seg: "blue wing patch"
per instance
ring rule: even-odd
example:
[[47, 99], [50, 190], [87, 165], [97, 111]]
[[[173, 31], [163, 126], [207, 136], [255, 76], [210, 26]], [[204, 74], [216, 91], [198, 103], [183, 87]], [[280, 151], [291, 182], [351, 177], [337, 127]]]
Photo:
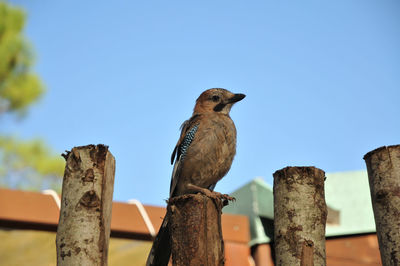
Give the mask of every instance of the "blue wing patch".
[[186, 134], [180, 146], [179, 147], [180, 158], [181, 160], [185, 157], [188, 148], [192, 142], [198, 129], [198, 125], [199, 127], [198, 123], [197, 125], [193, 126]]

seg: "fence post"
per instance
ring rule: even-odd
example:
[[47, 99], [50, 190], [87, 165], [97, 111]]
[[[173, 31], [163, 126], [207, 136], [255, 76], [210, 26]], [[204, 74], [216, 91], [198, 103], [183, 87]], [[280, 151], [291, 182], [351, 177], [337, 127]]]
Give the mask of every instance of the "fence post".
[[395, 146], [381, 147], [367, 153], [364, 157], [366, 164], [368, 173], [371, 196], [379, 245], [382, 263], [384, 266], [391, 265], [400, 265], [400, 144]]
[[111, 214], [115, 167], [115, 159], [109, 151], [107, 146], [101, 145], [89, 145], [85, 146], [75, 147], [70, 151], [63, 155], [67, 161], [63, 180], [60, 215], [56, 238], [57, 256], [57, 266], [72, 265], [98, 265], [102, 266], [107, 265], [108, 245], [110, 233]]
[[221, 216], [222, 205], [221, 201], [212, 199], [202, 194], [189, 194], [170, 199], [168, 206], [168, 211], [171, 215], [170, 225], [171, 239], [171, 249], [173, 265], [224, 265], [224, 248], [222, 235]]
[[277, 171], [273, 174], [274, 180], [273, 193], [274, 191], [274, 240], [276, 261], [274, 265], [308, 266], [321, 266], [326, 265], [325, 244], [325, 229], [327, 213], [324, 192], [324, 181], [325, 175], [324, 171], [314, 167], [287, 167]]

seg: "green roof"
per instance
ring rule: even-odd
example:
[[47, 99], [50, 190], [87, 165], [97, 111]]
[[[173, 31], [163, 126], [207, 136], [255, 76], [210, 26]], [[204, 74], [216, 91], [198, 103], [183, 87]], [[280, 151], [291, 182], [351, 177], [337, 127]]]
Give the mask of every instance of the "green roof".
[[[326, 236], [336, 236], [375, 232], [375, 225], [369, 191], [368, 177], [366, 171], [351, 171], [353, 172], [326, 173], [327, 180], [325, 182], [325, 194], [326, 202], [329, 208], [339, 212], [339, 220], [338, 224], [327, 224], [326, 232]], [[236, 201], [225, 207], [223, 212], [246, 215], [249, 216], [251, 237], [250, 245], [271, 242], [273, 235], [273, 191], [271, 186], [266, 183], [262, 178], [257, 178], [230, 194], [235, 197]]]
[[326, 236], [331, 236], [348, 235], [366, 233], [376, 232], [368, 179], [367, 171], [352, 171], [350, 172], [326, 173], [327, 180], [325, 182], [325, 196], [327, 205], [340, 212], [339, 225], [327, 225], [326, 232]]
[[270, 242], [273, 230], [270, 232], [271, 226], [264, 226], [264, 224], [269, 224], [268, 220], [272, 221], [273, 217], [273, 198], [272, 187], [267, 184], [260, 178], [257, 178], [230, 194], [232, 196], [236, 198], [236, 201], [232, 202], [228, 206], [224, 207], [223, 212], [247, 215], [249, 218], [251, 237], [250, 245]]

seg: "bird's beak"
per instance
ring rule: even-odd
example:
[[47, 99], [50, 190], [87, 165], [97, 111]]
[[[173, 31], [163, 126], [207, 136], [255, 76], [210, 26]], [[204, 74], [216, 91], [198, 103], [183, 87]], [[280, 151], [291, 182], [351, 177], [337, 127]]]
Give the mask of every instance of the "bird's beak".
[[246, 95], [245, 94], [237, 93], [239, 94], [234, 94], [234, 96], [227, 101], [230, 103], [235, 103], [239, 101], [240, 101], [246, 97]]

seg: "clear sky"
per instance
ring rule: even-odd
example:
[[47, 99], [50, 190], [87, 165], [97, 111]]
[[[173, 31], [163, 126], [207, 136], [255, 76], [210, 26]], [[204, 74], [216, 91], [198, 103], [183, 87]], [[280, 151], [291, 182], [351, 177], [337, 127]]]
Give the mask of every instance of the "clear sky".
[[12, 118], [2, 119], [2, 132], [14, 133], [24, 138], [43, 137], [59, 153], [80, 145], [103, 143], [109, 145], [117, 163], [114, 200], [124, 201], [135, 198], [147, 204], [163, 205], [168, 196], [171, 171], [170, 156], [178, 138], [180, 124], [191, 116], [195, 100], [204, 89], [221, 86], [234, 92], [246, 93], [247, 97], [233, 108], [231, 114], [238, 130], [237, 153], [230, 172], [216, 187], [217, 192], [229, 193], [260, 175], [271, 185], [273, 172], [286, 166], [312, 165], [329, 172], [366, 169], [362, 157], [366, 152], [383, 145], [400, 144], [400, 1], [341, 0], [333, 1], [61, 1], [10, 1], [25, 8], [28, 14], [26, 34], [32, 43], [37, 55], [35, 70], [42, 78], [48, 90], [43, 99], [31, 108], [28, 117], [19, 122]]

